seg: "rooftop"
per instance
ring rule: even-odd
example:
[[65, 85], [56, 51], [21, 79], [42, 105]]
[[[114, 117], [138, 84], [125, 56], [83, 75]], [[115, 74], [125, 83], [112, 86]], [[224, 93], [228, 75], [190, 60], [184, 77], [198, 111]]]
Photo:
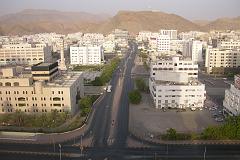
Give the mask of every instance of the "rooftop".
[[202, 85], [202, 83], [196, 79], [194, 78], [193, 78], [186, 83], [172, 82], [168, 81], [164, 81], [156, 80], [154, 78], [150, 78], [155, 81], [155, 84], [160, 85], [180, 85], [191, 86], [195, 86]]

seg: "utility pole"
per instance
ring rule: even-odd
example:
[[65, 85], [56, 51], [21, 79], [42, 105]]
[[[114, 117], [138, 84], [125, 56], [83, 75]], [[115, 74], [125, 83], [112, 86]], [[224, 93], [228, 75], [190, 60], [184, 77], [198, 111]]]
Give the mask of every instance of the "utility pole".
[[60, 160], [61, 160], [61, 144], [59, 144], [59, 149], [60, 153], [59, 157], [60, 155]]

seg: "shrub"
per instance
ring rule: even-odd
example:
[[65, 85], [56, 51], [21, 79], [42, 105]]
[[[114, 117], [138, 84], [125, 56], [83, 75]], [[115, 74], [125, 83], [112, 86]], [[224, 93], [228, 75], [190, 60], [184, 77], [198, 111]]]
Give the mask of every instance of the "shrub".
[[128, 98], [129, 96], [130, 103], [135, 104], [139, 104], [141, 101], [141, 97], [142, 99], [141, 94], [138, 90], [134, 90], [130, 92], [129, 91]]

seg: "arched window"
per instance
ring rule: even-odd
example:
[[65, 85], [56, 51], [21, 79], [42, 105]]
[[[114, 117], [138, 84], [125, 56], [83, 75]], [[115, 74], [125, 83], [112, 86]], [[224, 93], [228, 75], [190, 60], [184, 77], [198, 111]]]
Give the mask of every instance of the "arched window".
[[2, 82], [0, 82], [0, 86], [3, 86]]
[[19, 86], [19, 82], [14, 82], [14, 86]]
[[38, 59], [35, 58], [32, 60], [36, 61]]
[[40, 58], [38, 59], [41, 61], [44, 59]]
[[6, 86], [11, 86], [11, 83], [10, 82], [6, 82], [5, 85]]

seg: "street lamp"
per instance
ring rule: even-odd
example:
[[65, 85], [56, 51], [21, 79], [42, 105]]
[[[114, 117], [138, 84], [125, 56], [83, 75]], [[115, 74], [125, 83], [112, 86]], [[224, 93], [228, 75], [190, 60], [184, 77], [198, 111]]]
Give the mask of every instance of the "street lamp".
[[206, 159], [206, 147], [205, 145], [204, 156], [204, 160]]
[[82, 156], [83, 147], [82, 140], [82, 134], [81, 136], [81, 144], [80, 144], [81, 156]]
[[60, 153], [59, 152], [60, 160], [61, 160], [61, 144], [59, 144], [59, 151]]

